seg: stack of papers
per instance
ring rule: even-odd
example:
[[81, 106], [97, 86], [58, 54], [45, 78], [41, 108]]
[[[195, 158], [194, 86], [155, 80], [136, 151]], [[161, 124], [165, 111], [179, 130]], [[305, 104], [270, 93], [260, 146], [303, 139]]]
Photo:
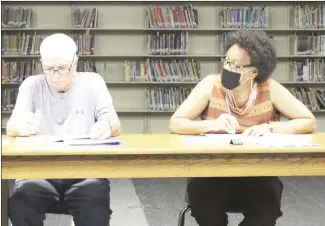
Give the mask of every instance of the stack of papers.
[[102, 140], [94, 140], [89, 138], [91, 137], [87, 136], [73, 136], [61, 137], [53, 136], [39, 135], [35, 135], [37, 136], [23, 137], [17, 137], [16, 139], [16, 143], [21, 143], [25, 144], [30, 143], [35, 143], [39, 142], [46, 143], [65, 143], [69, 145], [116, 145], [120, 144], [120, 142], [114, 138], [110, 138]]
[[68, 139], [63, 141], [63, 142], [68, 144], [69, 145], [117, 145], [121, 143], [117, 140], [113, 138], [109, 138], [102, 140], [95, 140], [88, 138], [78, 138], [76, 139]]

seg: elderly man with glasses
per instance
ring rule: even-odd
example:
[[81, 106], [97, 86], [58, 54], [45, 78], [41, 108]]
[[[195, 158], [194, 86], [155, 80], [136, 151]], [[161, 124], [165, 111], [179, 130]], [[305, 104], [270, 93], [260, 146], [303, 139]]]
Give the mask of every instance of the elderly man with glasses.
[[[113, 105], [111, 96], [102, 77], [96, 73], [80, 72], [76, 71], [78, 59], [76, 55], [77, 48], [75, 43], [69, 36], [57, 33], [49, 36], [43, 40], [40, 47], [42, 74], [29, 77], [21, 84], [13, 113], [7, 124], [7, 135], [13, 136], [50, 135], [63, 137], [70, 136], [88, 136], [92, 139], [105, 139], [111, 136], [117, 136], [120, 132], [120, 122]], [[68, 213], [72, 215], [76, 226], [105, 226], [109, 225], [110, 216], [112, 212], [110, 208], [110, 190], [109, 179], [72, 179], [58, 180], [50, 179], [44, 180], [24, 179], [16, 180], [14, 190], [9, 202], [9, 216], [13, 226], [42, 225], [47, 211], [54, 204], [61, 202], [66, 204]]]

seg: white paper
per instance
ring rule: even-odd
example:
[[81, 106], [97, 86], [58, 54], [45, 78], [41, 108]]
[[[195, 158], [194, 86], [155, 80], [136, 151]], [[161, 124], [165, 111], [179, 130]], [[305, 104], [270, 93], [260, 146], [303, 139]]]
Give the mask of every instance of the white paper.
[[67, 143], [69, 145], [75, 145], [106, 145], [104, 144], [111, 145], [116, 145], [120, 143], [115, 139], [113, 138], [109, 138], [107, 139], [102, 140], [84, 139], [75, 139], [65, 140], [64, 143]]
[[311, 147], [318, 146], [320, 145], [311, 142], [312, 135], [304, 135], [284, 134], [280, 134], [272, 133], [270, 134], [266, 134], [263, 136], [257, 137], [247, 136], [240, 134], [208, 134], [196, 136], [181, 136], [181, 139], [185, 140], [192, 143], [213, 144], [230, 144], [231, 139], [236, 139], [241, 140], [243, 144], [256, 144], [261, 145], [267, 147]]
[[16, 143], [25, 143], [27, 144], [32, 143], [49, 142], [54, 142], [59, 139], [58, 138], [53, 136], [41, 135], [34, 135], [36, 136], [22, 137], [16, 137], [15, 140]]
[[181, 139], [185, 140], [192, 143], [196, 143], [215, 144], [230, 144], [231, 139], [238, 139], [242, 141], [244, 143], [242, 144], [253, 143], [257, 143], [259, 138], [247, 136], [240, 134], [204, 134], [206, 135], [192, 136], [181, 136]]
[[304, 135], [284, 134], [267, 134], [259, 138], [258, 144], [269, 147], [306, 147], [321, 146], [318, 144], [312, 143], [311, 140], [312, 136], [308, 135]]
[[240, 134], [206, 134], [205, 136], [212, 140], [216, 141], [218, 143], [227, 143], [229, 144], [232, 139], [237, 139], [241, 141], [242, 141], [243, 144], [253, 144], [258, 142], [258, 138], [256, 137], [248, 136]]
[[68, 140], [73, 140], [86, 139], [90, 139], [90, 136], [86, 135], [84, 136], [70, 136], [58, 137], [54, 137], [52, 138], [53, 142], [62, 142]]
[[34, 135], [36, 136], [24, 137], [16, 137], [16, 143], [24, 144], [43, 143], [47, 143], [51, 144], [56, 143], [64, 143], [70, 145], [91, 145], [110, 144], [120, 144], [117, 140], [113, 138], [109, 138], [104, 140], [93, 140], [88, 136], [70, 136], [60, 137], [56, 136], [38, 135]]
[[9, 143], [9, 139], [5, 138], [7, 139], [3, 139], [2, 141], [2, 145], [7, 145]]

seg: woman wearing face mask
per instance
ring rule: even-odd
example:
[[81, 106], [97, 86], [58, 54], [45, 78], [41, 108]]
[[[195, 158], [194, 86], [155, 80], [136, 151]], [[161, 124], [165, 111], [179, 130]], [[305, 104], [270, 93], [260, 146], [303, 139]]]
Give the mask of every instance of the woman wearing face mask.
[[[276, 66], [276, 51], [269, 38], [264, 32], [243, 30], [229, 33], [225, 42], [226, 56], [223, 60], [223, 68], [221, 74], [211, 75], [204, 78], [195, 88], [170, 119], [170, 130], [175, 133], [180, 134], [221, 133], [241, 133], [251, 136], [258, 136], [268, 133], [281, 133], [298, 134], [314, 132], [316, 127], [315, 119], [312, 113], [284, 87], [270, 77]], [[223, 226], [228, 224], [226, 212], [232, 209], [243, 211], [244, 219], [239, 226], [274, 226], [278, 217], [282, 216], [281, 207], [281, 197], [283, 186], [278, 177], [253, 177], [249, 178], [190, 178], [187, 188], [190, 203], [192, 207], [192, 214], [200, 226]], [[288, 121], [279, 122], [279, 113], [286, 117]], [[202, 121], [196, 121], [196, 117], [201, 117]]]

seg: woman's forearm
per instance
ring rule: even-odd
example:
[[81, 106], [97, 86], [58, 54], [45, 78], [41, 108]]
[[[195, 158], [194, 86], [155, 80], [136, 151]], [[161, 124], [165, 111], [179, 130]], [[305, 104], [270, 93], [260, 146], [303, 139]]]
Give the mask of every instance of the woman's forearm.
[[204, 133], [208, 132], [210, 127], [211, 127], [211, 121], [209, 120], [196, 121], [184, 118], [174, 118], [170, 120], [169, 129], [170, 127], [171, 132], [179, 134], [190, 135], [195, 135]]
[[288, 121], [280, 122], [272, 122], [271, 124], [273, 128], [273, 132], [276, 133], [281, 133], [296, 134], [313, 133], [316, 129], [316, 121], [315, 119], [307, 118], [301, 118], [297, 119], [293, 119]]

